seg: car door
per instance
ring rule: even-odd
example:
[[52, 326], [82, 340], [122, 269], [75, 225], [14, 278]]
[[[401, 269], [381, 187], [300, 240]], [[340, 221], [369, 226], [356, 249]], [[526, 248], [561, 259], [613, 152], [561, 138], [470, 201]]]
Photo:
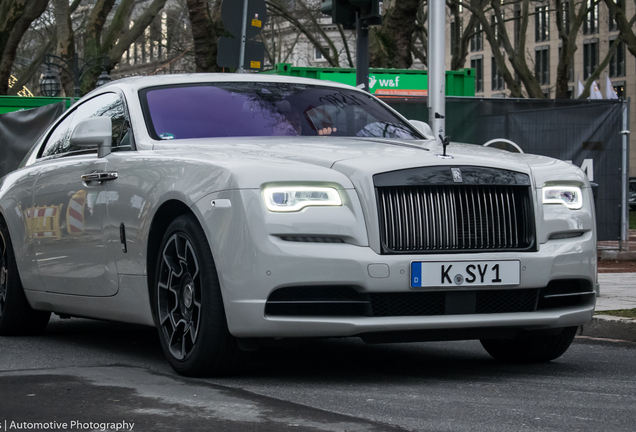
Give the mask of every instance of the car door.
[[116, 260], [118, 273], [122, 275], [141, 276], [146, 274], [146, 258], [145, 241], [142, 237], [143, 226], [149, 223], [151, 195], [155, 185], [161, 181], [163, 173], [161, 167], [148, 158], [144, 158], [136, 149], [133, 131], [127, 111], [124, 98], [122, 97], [117, 108], [112, 110], [118, 114], [112, 116], [113, 128], [114, 132], [121, 136], [121, 140], [117, 143], [113, 139], [112, 152], [107, 156], [109, 171], [117, 173], [118, 177], [117, 181], [109, 182], [105, 185], [108, 194], [119, 198], [108, 202], [109, 227], [110, 237], [109, 245]]
[[110, 200], [116, 200], [117, 196], [107, 191], [105, 185], [107, 181], [89, 181], [85, 176], [98, 172], [107, 172], [107, 159], [97, 157], [96, 149], [77, 148], [70, 144], [69, 138], [75, 126], [85, 118], [110, 115], [109, 108], [120, 99], [116, 93], [105, 93], [83, 102], [57, 127], [49, 137], [40, 157], [41, 161], [34, 188], [29, 234], [34, 239], [37, 263], [45, 291], [57, 293], [87, 296], [112, 296], [118, 292], [117, 270], [111, 251], [107, 246], [107, 205]]

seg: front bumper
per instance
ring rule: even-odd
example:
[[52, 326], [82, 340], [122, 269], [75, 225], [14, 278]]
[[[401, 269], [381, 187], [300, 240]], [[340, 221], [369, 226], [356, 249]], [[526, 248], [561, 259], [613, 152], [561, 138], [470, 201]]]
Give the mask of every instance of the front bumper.
[[[506, 289], [544, 288], [552, 281], [572, 279], [583, 280], [593, 289], [596, 285], [596, 242], [592, 230], [573, 238], [545, 241], [536, 252], [515, 252], [408, 255], [380, 255], [367, 244], [362, 214], [356, 202], [338, 209], [308, 208], [305, 220], [318, 221], [312, 235], [336, 233], [349, 241], [342, 243], [316, 243], [284, 240], [276, 230], [288, 229], [292, 233], [307, 234], [309, 225], [271, 224], [264, 215], [259, 193], [244, 190], [223, 192], [202, 200], [194, 208], [202, 220], [215, 259], [222, 291], [229, 329], [234, 336], [244, 338], [266, 337], [279, 338], [356, 336], [367, 333], [476, 328], [534, 330], [578, 326], [592, 320], [595, 297], [581, 305], [528, 312], [418, 316], [355, 317], [337, 316], [272, 316], [265, 313], [267, 298], [278, 288], [341, 285], [353, 286], [360, 293], [390, 293], [441, 290], [439, 289], [410, 289], [410, 261], [434, 261], [521, 260], [520, 285]], [[211, 199], [228, 199], [233, 204], [219, 209], [210, 205]], [[466, 285], [442, 290], [467, 291]], [[492, 290], [497, 288], [490, 286], [471, 289], [478, 290]], [[337, 225], [329, 225], [329, 220], [343, 221]], [[341, 212], [334, 218], [334, 210]]]

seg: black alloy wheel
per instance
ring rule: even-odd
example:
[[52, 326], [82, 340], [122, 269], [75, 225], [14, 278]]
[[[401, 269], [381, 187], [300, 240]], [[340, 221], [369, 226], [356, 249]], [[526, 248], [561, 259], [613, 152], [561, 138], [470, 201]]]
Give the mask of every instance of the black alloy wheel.
[[185, 360], [190, 356], [197, 340], [201, 316], [201, 285], [199, 264], [191, 242], [183, 232], [177, 232], [170, 237], [163, 248], [161, 270], [158, 285], [158, 308], [159, 322], [167, 341], [171, 355], [178, 360]]
[[227, 373], [234, 364], [239, 350], [235, 339], [229, 334], [219, 283], [213, 258], [203, 230], [193, 215], [183, 215], [173, 221], [164, 235], [159, 251], [153, 296], [155, 317], [163, 350], [172, 367], [180, 374], [188, 376], [202, 376], [221, 375]]

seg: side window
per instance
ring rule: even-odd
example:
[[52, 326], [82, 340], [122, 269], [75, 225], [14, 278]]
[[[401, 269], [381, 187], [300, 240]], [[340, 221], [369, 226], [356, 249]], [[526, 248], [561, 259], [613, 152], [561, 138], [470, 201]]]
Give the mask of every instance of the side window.
[[63, 149], [70, 147], [69, 140], [71, 132], [70, 126], [74, 113], [71, 113], [55, 128], [49, 136], [48, 140], [41, 156], [39, 157], [45, 157], [60, 153], [61, 153]]
[[[72, 132], [80, 121], [87, 118], [96, 117], [107, 116], [112, 119], [112, 144], [113, 148], [117, 147], [121, 140], [126, 120], [123, 103], [117, 94], [113, 93], [107, 93], [95, 97], [83, 103], [75, 109], [75, 112], [68, 117], [53, 133], [50, 137], [43, 152], [42, 157], [82, 150], [81, 148], [71, 145], [69, 139]], [[55, 137], [59, 130], [59, 137]], [[65, 129], [61, 127], [65, 125]]]

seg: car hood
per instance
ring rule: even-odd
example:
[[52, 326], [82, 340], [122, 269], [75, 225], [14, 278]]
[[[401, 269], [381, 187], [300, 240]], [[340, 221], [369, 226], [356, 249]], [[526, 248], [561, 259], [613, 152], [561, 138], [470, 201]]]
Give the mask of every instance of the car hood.
[[[441, 157], [443, 149], [437, 140], [405, 140], [374, 138], [339, 137], [241, 137], [231, 138], [176, 140], [154, 145], [153, 149], [163, 154], [177, 152], [182, 158], [193, 158], [200, 162], [211, 162], [222, 166], [226, 166], [241, 177], [241, 171], [249, 173], [248, 177], [254, 180], [271, 181], [272, 164], [280, 171], [301, 171], [310, 176], [317, 168], [324, 173], [324, 169], [328, 168], [344, 174], [355, 184], [364, 183], [364, 179], [370, 180], [374, 174], [424, 166], [484, 166], [504, 169], [530, 174], [536, 187], [541, 187], [543, 183], [556, 177], [586, 183], [585, 175], [574, 165], [543, 156], [513, 153], [507, 151], [470, 144], [452, 143], [447, 147], [448, 158]], [[259, 187], [255, 184], [249, 186], [240, 181], [242, 187]], [[261, 170], [264, 176], [258, 175]]]

